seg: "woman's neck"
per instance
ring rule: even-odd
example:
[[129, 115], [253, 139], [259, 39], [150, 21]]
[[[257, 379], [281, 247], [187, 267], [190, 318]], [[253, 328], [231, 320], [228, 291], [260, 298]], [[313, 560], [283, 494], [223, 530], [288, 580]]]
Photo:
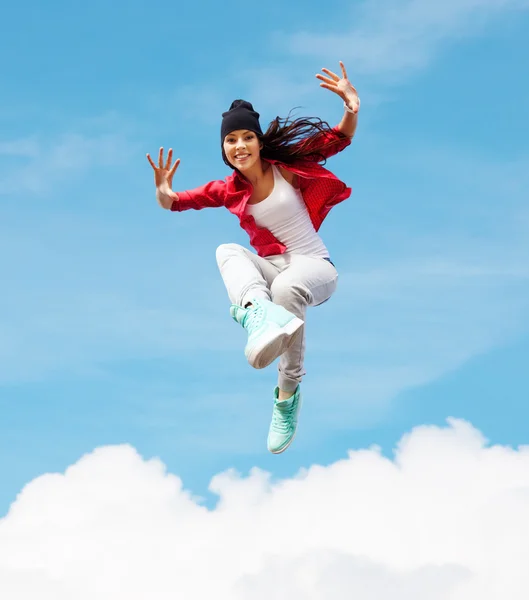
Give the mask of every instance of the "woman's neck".
[[254, 165], [251, 170], [248, 171], [242, 174], [254, 187], [258, 186], [260, 182], [264, 179], [265, 175], [269, 168], [270, 164], [260, 158], [259, 162]]

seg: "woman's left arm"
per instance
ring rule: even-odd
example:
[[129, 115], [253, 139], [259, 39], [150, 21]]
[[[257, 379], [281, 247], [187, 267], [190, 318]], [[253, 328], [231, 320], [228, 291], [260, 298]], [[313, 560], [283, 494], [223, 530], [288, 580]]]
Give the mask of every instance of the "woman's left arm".
[[336, 128], [345, 136], [352, 138], [356, 132], [360, 102], [356, 89], [349, 81], [344, 64], [340, 61], [340, 65], [342, 72], [342, 78], [324, 67], [322, 70], [328, 77], [318, 74], [315, 76], [322, 81], [320, 86], [333, 92], [339, 96], [344, 102], [344, 116]]

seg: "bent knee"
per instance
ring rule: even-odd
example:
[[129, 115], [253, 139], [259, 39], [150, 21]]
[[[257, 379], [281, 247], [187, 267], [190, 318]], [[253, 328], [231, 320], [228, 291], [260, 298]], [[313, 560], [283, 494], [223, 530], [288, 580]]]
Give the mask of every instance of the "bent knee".
[[216, 250], [216, 260], [219, 267], [229, 258], [235, 255], [240, 254], [243, 249], [243, 247], [235, 243], [226, 243], [218, 246]]
[[273, 302], [287, 308], [294, 306], [307, 306], [310, 302], [310, 292], [302, 285], [299, 284], [285, 283], [275, 280], [271, 287], [271, 293]]

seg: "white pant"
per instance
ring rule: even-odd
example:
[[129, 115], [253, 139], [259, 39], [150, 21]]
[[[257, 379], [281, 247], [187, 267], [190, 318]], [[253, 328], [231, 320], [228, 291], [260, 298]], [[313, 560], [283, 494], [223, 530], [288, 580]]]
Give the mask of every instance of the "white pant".
[[[305, 320], [307, 306], [316, 306], [328, 300], [336, 290], [338, 277], [337, 269], [328, 261], [321, 258], [287, 253], [263, 258], [237, 244], [223, 244], [217, 250], [216, 256], [218, 265], [231, 302], [242, 307], [253, 298], [265, 298], [284, 307], [301, 319]], [[279, 359], [279, 388], [285, 391], [293, 392], [305, 374], [303, 367], [305, 347], [305, 325], [298, 332], [293, 344]]]

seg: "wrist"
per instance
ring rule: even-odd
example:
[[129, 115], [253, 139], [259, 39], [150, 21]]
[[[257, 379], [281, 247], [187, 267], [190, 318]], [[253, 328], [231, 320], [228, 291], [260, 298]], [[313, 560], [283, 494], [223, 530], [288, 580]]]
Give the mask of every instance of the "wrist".
[[168, 209], [172, 206], [173, 202], [178, 201], [178, 195], [170, 189], [162, 190], [159, 186], [156, 189], [156, 199], [163, 208]]
[[356, 108], [352, 108], [354, 107], [350, 105], [353, 103], [350, 100], [346, 99], [344, 101], [344, 109], [348, 112], [352, 114], [357, 114], [360, 108], [360, 99], [358, 96], [356, 99]]

